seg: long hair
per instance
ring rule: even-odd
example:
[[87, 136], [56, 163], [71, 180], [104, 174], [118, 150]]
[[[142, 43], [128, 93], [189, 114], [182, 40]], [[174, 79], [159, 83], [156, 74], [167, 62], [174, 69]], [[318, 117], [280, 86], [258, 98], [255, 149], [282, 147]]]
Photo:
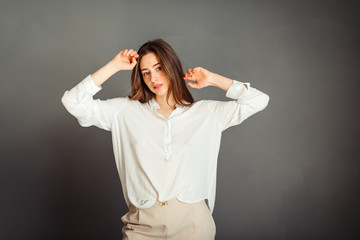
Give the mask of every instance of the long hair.
[[[139, 55], [138, 61], [132, 71], [131, 78], [131, 93], [128, 97], [132, 100], [138, 100], [142, 103], [148, 102], [151, 99], [155, 97], [155, 93], [152, 92], [145, 83], [140, 69], [140, 64], [142, 57], [148, 53], [153, 52], [159, 59], [163, 70], [165, 75], [169, 80], [169, 89], [167, 93], [166, 99], [167, 103], [171, 93], [173, 94], [174, 99], [176, 103], [182, 106], [190, 106], [195, 102], [191, 94], [187, 88], [184, 79], [183, 80], [184, 75], [182, 66], [180, 61], [178, 57], [173, 49], [168, 43], [161, 39], [156, 39], [147, 42], [142, 45], [137, 52]], [[182, 102], [184, 100], [189, 103]]]

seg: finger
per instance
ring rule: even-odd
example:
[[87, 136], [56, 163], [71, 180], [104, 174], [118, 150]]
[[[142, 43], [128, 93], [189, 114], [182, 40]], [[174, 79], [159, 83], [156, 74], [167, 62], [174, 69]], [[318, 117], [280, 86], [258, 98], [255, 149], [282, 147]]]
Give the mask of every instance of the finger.
[[184, 78], [190, 80], [195, 81], [193, 76], [189, 75], [185, 75]]
[[131, 55], [132, 56], [136, 58], [140, 57], [139, 56], [136, 52], [135, 50]]
[[188, 73], [185, 75], [188, 77], [195, 78], [196, 75], [192, 72]]
[[127, 52], [127, 56], [131, 56], [130, 55], [133, 51], [133, 49], [131, 49]]
[[126, 55], [128, 51], [128, 49], [125, 49], [123, 53], [123, 56], [127, 56]]
[[192, 73], [190, 69], [184, 74], [187, 75], [192, 75]]
[[132, 57], [132, 62], [136, 64], [137, 62], [135, 57]]
[[198, 88], [197, 84], [191, 83], [192, 82], [187, 82], [187, 85], [191, 87], [192, 88]]

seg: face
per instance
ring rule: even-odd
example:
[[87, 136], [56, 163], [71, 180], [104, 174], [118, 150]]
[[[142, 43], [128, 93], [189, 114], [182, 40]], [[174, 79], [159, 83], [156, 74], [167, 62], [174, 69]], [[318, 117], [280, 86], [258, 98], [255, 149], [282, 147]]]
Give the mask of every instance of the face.
[[156, 55], [155, 53], [150, 52], [142, 57], [141, 60], [140, 65], [141, 73], [145, 83], [152, 92], [159, 96], [161, 96], [166, 95], [169, 88], [169, 81], [164, 72], [160, 63], [159, 59]]

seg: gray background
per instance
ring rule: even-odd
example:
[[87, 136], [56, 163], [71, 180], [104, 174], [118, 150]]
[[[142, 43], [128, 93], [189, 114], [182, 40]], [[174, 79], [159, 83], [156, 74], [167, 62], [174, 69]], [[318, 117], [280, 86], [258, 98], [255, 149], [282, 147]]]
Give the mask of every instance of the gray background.
[[[95, 127], [84, 128], [65, 110], [60, 100], [64, 92], [104, 65], [124, 48], [138, 49], [143, 42], [156, 38], [162, 38], [171, 44], [182, 60], [184, 69], [200, 66], [233, 79], [250, 82], [252, 86], [268, 94], [271, 101], [266, 109], [224, 132], [218, 161], [217, 190], [214, 217], [217, 227], [217, 239], [356, 239], [359, 235], [359, 146], [360, 99], [359, 94], [360, 33], [359, 4], [350, 1], [99, 1], [1, 1], [0, 10], [1, 84], [0, 102], [1, 106], [0, 197], [0, 239], [121, 239], [121, 217], [127, 211], [114, 161], [110, 133]], [[94, 97], [104, 99], [127, 95], [130, 85], [130, 71], [118, 73], [103, 84], [103, 89]], [[190, 90], [196, 100], [207, 99], [228, 100], [223, 90], [213, 87]]]

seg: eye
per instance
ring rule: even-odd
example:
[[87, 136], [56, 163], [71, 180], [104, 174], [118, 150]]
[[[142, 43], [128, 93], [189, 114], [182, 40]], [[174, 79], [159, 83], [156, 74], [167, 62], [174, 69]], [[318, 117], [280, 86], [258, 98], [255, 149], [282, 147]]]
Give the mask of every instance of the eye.
[[163, 68], [159, 67], [158, 66], [157, 70], [161, 70]]
[[144, 76], [148, 75], [148, 72], [146, 72], [143, 74]]

